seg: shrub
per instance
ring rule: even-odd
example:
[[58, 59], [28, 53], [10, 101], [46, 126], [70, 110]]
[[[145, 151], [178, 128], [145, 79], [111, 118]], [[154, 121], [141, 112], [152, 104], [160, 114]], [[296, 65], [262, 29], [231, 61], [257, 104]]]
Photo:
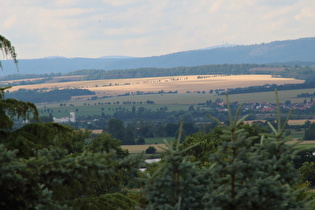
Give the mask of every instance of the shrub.
[[155, 147], [151, 146], [150, 146], [146, 149], [145, 153], [148, 154], [155, 154], [157, 150]]

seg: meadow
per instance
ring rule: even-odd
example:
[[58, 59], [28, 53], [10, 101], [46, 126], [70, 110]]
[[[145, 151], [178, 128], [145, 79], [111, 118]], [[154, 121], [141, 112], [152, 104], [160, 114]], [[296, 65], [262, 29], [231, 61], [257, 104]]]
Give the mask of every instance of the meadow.
[[[188, 110], [190, 105], [196, 105], [199, 103], [204, 103], [209, 100], [215, 101], [217, 99], [226, 100], [226, 96], [206, 93], [205, 94], [191, 93], [185, 93], [179, 94], [155, 94], [113, 97], [109, 98], [103, 98], [95, 100], [84, 101], [80, 100], [75, 100], [64, 102], [48, 103], [36, 104], [42, 115], [49, 115], [43, 111], [47, 109], [53, 110], [53, 114], [57, 117], [68, 116], [69, 111], [74, 111], [78, 110], [77, 116], [91, 115], [89, 116], [99, 115], [103, 112], [106, 114], [113, 114], [119, 107], [131, 111], [133, 106], [137, 108], [142, 107], [155, 111], [166, 106], [168, 112], [183, 110]], [[275, 103], [275, 93], [271, 91], [272, 92], [266, 92], [252, 93], [229, 95], [230, 102], [238, 101], [239, 103], [264, 102]], [[315, 92], [315, 88], [313, 89], [292, 90], [278, 91], [279, 99], [282, 104], [287, 100], [289, 100], [293, 103], [298, 102], [303, 102], [305, 98], [296, 98], [297, 94], [306, 93], [306, 92], [311, 93]], [[146, 100], [151, 100], [155, 104], [146, 104]], [[127, 101], [131, 102], [133, 104], [122, 104]]]
[[[166, 145], [164, 143], [164, 139], [169, 141], [170, 140], [174, 140], [174, 138], [166, 137], [162, 138], [147, 138], [145, 139], [146, 143], [145, 145], [122, 145], [122, 148], [126, 149], [132, 154], [145, 152], [146, 149], [150, 146], [152, 146], [156, 148], [157, 149], [156, 153], [158, 154], [164, 151], [163, 148], [166, 148]], [[293, 138], [294, 140], [288, 142], [288, 144], [296, 144], [296, 147], [299, 149], [303, 149], [314, 148], [315, 146], [315, 140], [302, 141], [297, 139], [298, 138]]]
[[145, 138], [145, 144], [143, 145], [122, 145], [121, 147], [128, 150], [130, 154], [141, 153], [145, 153], [145, 151], [148, 147], [152, 146], [156, 149], [156, 153], [158, 154], [164, 151], [163, 148], [166, 148], [166, 146], [164, 142], [165, 140], [168, 141], [172, 141], [176, 139], [172, 137], [156, 137], [154, 138]]
[[296, 140], [293, 140], [288, 142], [290, 144], [298, 144], [295, 146], [299, 149], [302, 149], [315, 148], [315, 140], [300, 141]]
[[[156, 153], [160, 153], [164, 151], [162, 148], [166, 148], [166, 145], [163, 143], [159, 143], [161, 144], [154, 144], [136, 145], [122, 145], [122, 148], [126, 149], [132, 154], [145, 152], [146, 149], [150, 146], [152, 146], [156, 148], [157, 149]], [[295, 146], [299, 149], [302, 149], [315, 148], [315, 140], [305, 141], [301, 141], [293, 140], [287, 143], [292, 144], [294, 144], [299, 143]]]
[[124, 149], [126, 149], [130, 152], [129, 153], [133, 154], [136, 153], [140, 153], [145, 152], [146, 149], [150, 146], [152, 146], [156, 148], [158, 150], [155, 152], [160, 153], [164, 151], [162, 148], [166, 148], [165, 144], [146, 144], [144, 145], [124, 145], [120, 146]]

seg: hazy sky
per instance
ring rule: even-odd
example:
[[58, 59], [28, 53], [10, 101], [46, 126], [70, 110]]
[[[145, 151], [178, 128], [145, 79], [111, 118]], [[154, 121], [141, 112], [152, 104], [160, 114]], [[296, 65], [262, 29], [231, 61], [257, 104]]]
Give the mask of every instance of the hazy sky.
[[87, 57], [94, 58], [104, 56], [119, 55], [143, 57], [166, 54], [181, 51], [204, 48], [225, 43], [234, 44], [256, 44], [278, 40], [294, 39], [315, 36], [315, 0], [15, 0], [0, 0], [0, 34], [11, 40], [17, 51], [19, 59], [30, 58], [38, 58], [50, 56], [81, 57]]

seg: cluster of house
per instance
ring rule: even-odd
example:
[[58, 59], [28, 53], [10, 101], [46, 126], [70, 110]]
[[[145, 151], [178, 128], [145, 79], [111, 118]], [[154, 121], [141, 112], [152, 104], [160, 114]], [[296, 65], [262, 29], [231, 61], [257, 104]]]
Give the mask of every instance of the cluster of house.
[[[242, 109], [245, 111], [251, 110], [255, 110], [258, 112], [264, 113], [268, 113], [275, 112], [277, 109], [277, 105], [275, 104], [263, 102], [261, 103], [256, 102], [254, 103], [249, 103], [243, 104]], [[281, 104], [281, 108], [287, 109], [304, 110], [311, 108], [311, 106], [315, 104], [315, 102], [313, 101], [308, 101], [310, 102], [298, 103], [289, 103]], [[220, 108], [217, 110], [220, 112], [227, 112], [228, 110], [225, 105], [227, 105], [223, 102], [219, 102], [221, 103], [216, 103]]]
[[[254, 109], [260, 112], [274, 112], [277, 110], [277, 106], [276, 104], [266, 103], [253, 103], [251, 104], [245, 104], [244, 107], [245, 110]], [[308, 109], [313, 105], [315, 104], [313, 101], [309, 101], [311, 102], [299, 103], [291, 103], [281, 104], [281, 108], [287, 109], [304, 110]]]

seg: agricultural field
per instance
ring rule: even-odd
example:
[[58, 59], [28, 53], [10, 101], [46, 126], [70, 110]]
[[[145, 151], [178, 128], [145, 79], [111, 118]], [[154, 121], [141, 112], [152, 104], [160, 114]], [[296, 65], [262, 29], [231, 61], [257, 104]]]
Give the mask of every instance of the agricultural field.
[[287, 142], [290, 144], [294, 144], [299, 143], [295, 146], [298, 148], [302, 149], [315, 148], [315, 140], [311, 140], [303, 141], [292, 140], [292, 141]]
[[[122, 148], [127, 149], [128, 149], [129, 153], [131, 153], [132, 154], [145, 152], [146, 149], [150, 146], [152, 146], [156, 148], [157, 149], [157, 153], [159, 153], [163, 152], [163, 149], [161, 149], [166, 147], [166, 145], [160, 141], [161, 142], [157, 144], [153, 143], [148, 143], [144, 145], [122, 145]], [[315, 140], [312, 140], [302, 141], [295, 138], [294, 139], [294, 140], [288, 142], [288, 144], [297, 144], [296, 147], [300, 149], [314, 148], [315, 146]], [[163, 138], [166, 139], [170, 139], [168, 136], [167, 138]], [[154, 138], [151, 139], [155, 142]], [[147, 138], [146, 141], [147, 143]]]
[[311, 120], [289, 120], [288, 123], [290, 125], [304, 125], [306, 121], [310, 121], [311, 123], [315, 123], [315, 120], [313, 119], [309, 119]]
[[[21, 89], [39, 89], [43, 88], [52, 89], [57, 88], [61, 89], [66, 88], [81, 88], [88, 89], [96, 92], [97, 100], [90, 100], [92, 96], [87, 96], [73, 97], [70, 101], [36, 104], [42, 115], [48, 115], [45, 111], [45, 109], [53, 110], [54, 116], [57, 117], [67, 116], [70, 111], [76, 111], [77, 116], [88, 116], [99, 115], [103, 112], [106, 114], [112, 114], [119, 109], [131, 110], [133, 106], [137, 107], [143, 107], [154, 111], [163, 107], [167, 107], [167, 111], [172, 111], [187, 110], [190, 105], [196, 105], [199, 103], [204, 103], [209, 100], [215, 101], [217, 99], [226, 99], [225, 95], [209, 94], [210, 90], [234, 88], [241, 87], [256, 86], [268, 84], [298, 84], [305, 81], [288, 78], [280, 78], [269, 75], [234, 75], [230, 76], [222, 75], [196, 75], [192, 76], [183, 76], [163, 77], [141, 78], [100, 80], [80, 81], [74, 81], [15, 86], [10, 89], [10, 91]], [[275, 103], [275, 96], [274, 92], [261, 92], [259, 93], [236, 94], [228, 96], [231, 102], [237, 101], [241, 103], [256, 102], [266, 102]], [[306, 98], [296, 98], [297, 94], [306, 93], [315, 93], [315, 89], [310, 89], [283, 91], [279, 91], [279, 100], [283, 103], [287, 100], [293, 102], [301, 102]], [[136, 93], [137, 91], [158, 93], [161, 89], [165, 93], [136, 95], [118, 96], [127, 93]], [[72, 76], [70, 78], [62, 77], [61, 79], [70, 80], [76, 78]], [[151, 104], [146, 103], [147, 100], [155, 102]], [[169, 95], [168, 91], [177, 92]], [[54, 81], [60, 80], [57, 76]]]
[[[112, 114], [121, 109], [125, 109], [131, 111], [134, 106], [137, 110], [140, 106], [150, 110], [155, 111], [166, 106], [169, 112], [181, 110], [188, 110], [189, 105], [181, 104], [170, 104], [166, 105], [160, 104], [150, 104], [124, 105], [122, 104], [100, 105], [97, 103], [103, 100], [97, 100], [98, 102], [92, 101], [86, 102], [86, 106], [84, 103], [71, 103], [73, 102], [66, 103], [66, 106], [60, 106], [60, 103], [42, 104], [37, 104], [38, 110], [40, 111], [40, 115], [47, 115], [49, 114], [43, 111], [48, 109], [53, 112], [53, 115], [58, 118], [64, 116], [68, 116], [70, 111], [76, 112], [76, 117], [85, 116], [92, 116], [96, 115], [99, 116], [103, 113], [108, 114]], [[73, 104], [73, 107], [68, 105]], [[108, 101], [106, 99], [105, 103]]]
[[168, 141], [175, 140], [173, 137], [158, 137], [156, 138], [145, 138], [145, 145], [122, 145], [122, 148], [127, 149], [128, 149], [129, 153], [133, 154], [136, 153], [140, 153], [145, 152], [146, 149], [150, 146], [152, 146], [156, 148], [157, 149], [156, 153], [160, 153], [164, 151], [163, 150], [162, 148], [166, 148], [166, 145], [164, 144], [164, 140]]
[[197, 91], [204, 91], [209, 92], [209, 90], [235, 88], [239, 87], [258, 86], [268, 84], [296, 84], [303, 83], [304, 81], [291, 78], [281, 78], [273, 77], [270, 75], [234, 75], [230, 76], [220, 75], [203, 75], [195, 76], [182, 76], [164, 77], [142, 78], [120, 79], [100, 80], [78, 81], [74, 81], [55, 83], [47, 83], [31, 85], [14, 86], [9, 90], [12, 91], [23, 88], [24, 89], [40, 89], [44, 88], [51, 89], [57, 88], [61, 89], [68, 88], [75, 88], [88, 89], [92, 91], [95, 91], [98, 97], [109, 96], [115, 96], [127, 93], [134, 93], [138, 91], [149, 92], [157, 92], [163, 90], [164, 92], [173, 91], [178, 91], [178, 93], [185, 93], [188, 91], [192, 92]]
[[152, 146], [156, 148], [158, 150], [155, 152], [159, 153], [163, 151], [162, 147], [163, 148], [166, 148], [166, 145], [164, 144], [147, 144], [143, 145], [124, 145], [120, 146], [124, 149], [127, 149], [131, 154], [145, 152], [146, 149], [150, 146]]
[[[219, 98], [226, 101], [226, 96], [219, 96], [214, 94], [204, 93], [206, 94], [188, 93], [183, 93], [181, 94], [157, 94], [145, 95], [125, 96], [99, 99], [86, 101], [76, 100], [64, 102], [36, 104], [40, 112], [47, 109], [53, 110], [54, 116], [57, 117], [68, 116], [70, 111], [76, 111], [76, 116], [91, 115], [89, 116], [99, 115], [103, 112], [106, 114], [113, 114], [118, 109], [125, 109], [131, 111], [133, 106], [137, 108], [142, 107], [154, 111], [161, 108], [166, 107], [168, 112], [183, 110], [188, 110], [190, 105], [195, 105], [206, 102], [208, 100], [214, 101]], [[230, 95], [228, 99], [232, 102], [237, 101], [240, 103], [257, 102], [264, 102], [275, 103], [275, 92], [261, 92], [259, 93], [251, 93]], [[315, 92], [315, 87], [314, 89], [292, 90], [282, 91], [278, 91], [279, 99], [282, 104], [287, 100], [289, 100], [293, 103], [298, 102], [302, 103], [305, 98], [296, 98], [297, 94], [308, 92], [311, 93]], [[146, 104], [146, 100], [152, 100], [155, 104]], [[127, 101], [134, 102], [136, 104], [122, 104]], [[42, 112], [41, 115], [46, 115]]]
[[[156, 148], [157, 149], [157, 153], [159, 153], [163, 152], [163, 149], [161, 148], [166, 148], [166, 145], [161, 143], [162, 144], [154, 144], [136, 145], [122, 145], [121, 147], [128, 150], [131, 154], [146, 152], [144, 151], [150, 146], [152, 146]], [[301, 141], [293, 140], [287, 143], [292, 144], [294, 144], [299, 143], [295, 146], [300, 149], [314, 148], [315, 146], [315, 140], [309, 141]]]

